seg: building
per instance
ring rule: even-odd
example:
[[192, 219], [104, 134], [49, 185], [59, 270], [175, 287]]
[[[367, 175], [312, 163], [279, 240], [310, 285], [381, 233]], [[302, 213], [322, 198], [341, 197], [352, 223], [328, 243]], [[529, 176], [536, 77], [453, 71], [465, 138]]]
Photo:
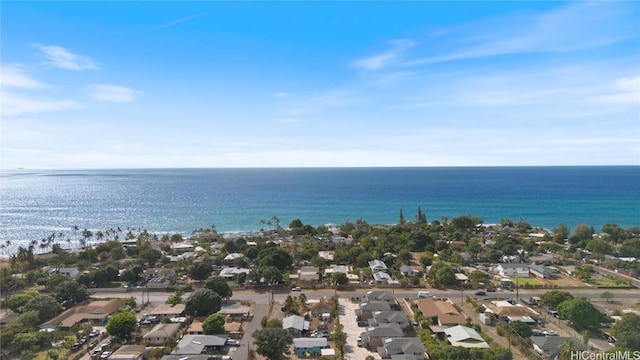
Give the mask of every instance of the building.
[[313, 303], [309, 305], [309, 310], [314, 317], [319, 317], [323, 315], [323, 314], [330, 313], [333, 307], [330, 300], [326, 299], [321, 299], [320, 301]]
[[167, 324], [159, 324], [155, 326], [148, 333], [144, 335], [143, 339], [148, 345], [157, 346], [163, 346], [169, 341], [175, 337], [179, 330], [181, 324], [173, 323]]
[[393, 323], [397, 324], [404, 330], [408, 325], [409, 321], [406, 315], [403, 311], [377, 311], [373, 313], [373, 317], [369, 321], [369, 326], [378, 326], [382, 324], [386, 324]]
[[445, 335], [447, 336], [446, 340], [453, 346], [459, 346], [470, 349], [471, 348], [490, 348], [489, 344], [473, 329], [465, 326], [458, 325], [453, 327], [445, 329], [444, 330]]
[[141, 360], [145, 358], [148, 352], [145, 346], [137, 345], [123, 345], [114, 352], [109, 358], [113, 360]]
[[171, 268], [152, 268], [144, 271], [143, 275], [147, 282], [146, 286], [149, 288], [158, 289], [164, 289], [173, 284], [175, 280], [176, 274], [175, 270]]
[[415, 277], [420, 276], [422, 272], [422, 268], [417, 266], [402, 265], [399, 269], [399, 270], [403, 276], [408, 277]]
[[[209, 351], [219, 351], [223, 349], [226, 343], [227, 338], [226, 336], [210, 335], [184, 335], [180, 340], [172, 353], [177, 355], [196, 355], [201, 354], [204, 350]], [[180, 357], [184, 360], [184, 356]], [[189, 356], [189, 360], [191, 360], [191, 356]]]
[[382, 346], [377, 349], [378, 353], [382, 359], [394, 359], [398, 358], [398, 355], [406, 355], [405, 359], [418, 360], [425, 360], [426, 349], [418, 337], [402, 337], [400, 338], [390, 338], [384, 339]]
[[399, 338], [404, 336], [403, 331], [399, 325], [394, 323], [389, 324], [380, 324], [379, 326], [366, 328], [366, 332], [364, 332], [361, 336], [364, 342], [368, 344], [370, 348], [376, 349], [381, 346], [383, 346], [384, 339], [391, 338]]
[[365, 294], [364, 298], [366, 299], [366, 302], [370, 302], [381, 301], [387, 302], [390, 306], [396, 304], [396, 298], [394, 294], [384, 291], [367, 291]]
[[293, 337], [300, 337], [305, 332], [309, 331], [310, 322], [305, 320], [303, 317], [296, 315], [289, 315], [282, 320], [282, 325], [283, 329], [287, 330]]
[[328, 342], [326, 338], [293, 338], [293, 343], [294, 353], [299, 357], [317, 356], [321, 355], [323, 349], [328, 348]]
[[423, 316], [428, 318], [440, 326], [448, 326], [466, 324], [466, 320], [465, 316], [459, 313], [451, 303], [441, 300], [435, 300], [432, 298], [422, 298], [415, 301], [416, 302], [418, 310]]
[[392, 282], [393, 282], [393, 278], [388, 274], [387, 273], [382, 271], [378, 271], [378, 272], [373, 273], [373, 278], [376, 283], [384, 283], [388, 284]]
[[203, 334], [203, 330], [202, 326], [204, 321], [207, 318], [203, 317], [198, 317], [194, 318], [186, 332], [186, 334], [191, 335], [201, 335]]
[[298, 281], [302, 283], [309, 283], [318, 282], [320, 278], [319, 274], [320, 270], [318, 267], [312, 266], [302, 266], [298, 271]]
[[529, 265], [520, 263], [502, 263], [496, 264], [493, 268], [493, 272], [503, 277], [518, 277], [529, 278]]
[[231, 253], [224, 257], [225, 262], [226, 261], [233, 261], [240, 258], [244, 257], [244, 255], [240, 253]]
[[175, 243], [171, 243], [171, 249], [177, 254], [183, 254], [189, 252], [193, 252], [194, 250], [194, 245], [188, 242], [179, 242]]
[[218, 276], [228, 279], [232, 279], [235, 278], [241, 273], [249, 274], [251, 270], [247, 268], [228, 267], [221, 269], [221, 270]]
[[383, 261], [379, 260], [375, 259], [377, 260], [373, 260], [369, 261], [369, 265], [373, 273], [380, 271], [385, 271], [387, 270], [387, 266], [386, 265]]
[[79, 269], [76, 267], [70, 267], [68, 268], [53, 268], [48, 271], [49, 276], [50, 275], [59, 274], [67, 278], [72, 280], [76, 278], [80, 273]]
[[184, 304], [177, 304], [173, 305], [169, 304], [163, 304], [158, 305], [149, 312], [148, 315], [155, 316], [159, 318], [166, 317], [172, 318], [181, 316], [184, 312], [186, 305]]
[[536, 352], [546, 358], [554, 358], [559, 355], [563, 345], [562, 344], [566, 342], [572, 342], [571, 350], [576, 352], [589, 350], [588, 346], [577, 340], [571, 337], [549, 336], [533, 336], [531, 338], [533, 347]]
[[387, 311], [391, 310], [390, 305], [385, 301], [372, 301], [370, 302], [360, 303], [358, 310], [357, 308], [355, 311], [356, 316], [361, 320], [367, 320], [372, 318], [374, 312], [379, 311]]
[[553, 277], [557, 271], [553, 268], [548, 266], [542, 265], [530, 265], [529, 268], [530, 273], [536, 277], [546, 279]]
[[120, 299], [114, 299], [112, 300], [105, 300], [86, 302], [81, 305], [77, 305], [65, 311], [61, 314], [39, 326], [42, 329], [54, 329], [58, 328], [64, 331], [69, 331], [74, 324], [78, 323], [85, 322], [98, 326], [104, 326], [111, 315], [126, 304]]

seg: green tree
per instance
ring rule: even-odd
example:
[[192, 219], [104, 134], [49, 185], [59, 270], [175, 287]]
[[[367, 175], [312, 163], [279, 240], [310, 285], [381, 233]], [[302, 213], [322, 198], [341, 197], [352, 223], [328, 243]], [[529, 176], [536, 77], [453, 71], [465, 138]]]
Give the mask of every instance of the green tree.
[[33, 299], [33, 294], [26, 293], [24, 294], [20, 294], [14, 295], [9, 298], [7, 302], [7, 306], [14, 312], [19, 312], [20, 308], [24, 307], [27, 303]]
[[544, 293], [540, 298], [540, 304], [549, 308], [557, 308], [559, 304], [565, 301], [570, 300], [574, 298], [569, 292], [557, 290], [552, 290]]
[[595, 272], [592, 265], [584, 265], [576, 267], [574, 274], [577, 278], [584, 282], [588, 282], [592, 279], [592, 274]]
[[54, 290], [54, 295], [57, 300], [66, 308], [70, 308], [79, 303], [83, 302], [89, 298], [89, 294], [86, 286], [72, 280], [68, 280], [58, 285]]
[[191, 316], [204, 316], [218, 312], [221, 308], [222, 298], [210, 289], [203, 288], [195, 291], [188, 297], [185, 303], [185, 314]]
[[582, 224], [577, 225], [574, 230], [573, 234], [569, 239], [570, 243], [575, 244], [581, 242], [579, 241], [584, 241], [591, 240], [594, 233], [594, 229], [585, 223], [580, 223]]
[[336, 272], [332, 274], [332, 283], [338, 285], [344, 285], [348, 283], [348, 278], [346, 274], [341, 272]]
[[591, 252], [594, 253], [602, 254], [603, 255], [607, 254], [608, 255], [613, 253], [613, 247], [609, 241], [607, 241], [600, 239], [592, 239], [587, 242], [586, 249]]
[[454, 230], [463, 231], [463, 232], [467, 231], [471, 231], [475, 229], [476, 225], [480, 224], [484, 221], [476, 217], [469, 215], [460, 216], [456, 217], [451, 220], [451, 225]]
[[105, 327], [108, 333], [113, 336], [121, 340], [123, 340], [127, 337], [136, 329], [137, 321], [136, 317], [134, 314], [127, 312], [118, 312], [110, 317]]
[[625, 350], [636, 350], [640, 349], [640, 331], [640, 315], [633, 313], [624, 313], [621, 320], [617, 321], [611, 328], [611, 333], [616, 339], [616, 347]]
[[203, 332], [205, 335], [220, 334], [225, 333], [224, 327], [225, 319], [222, 315], [218, 314], [210, 314], [205, 320], [202, 325]]
[[182, 289], [178, 289], [167, 299], [166, 303], [169, 304], [173, 305], [180, 304], [184, 301], [183, 300], [182, 296], [184, 295], [184, 291]]
[[267, 328], [283, 328], [282, 320], [277, 318], [272, 318], [274, 319], [270, 319], [267, 323]]
[[524, 339], [528, 338], [532, 335], [532, 331], [531, 327], [527, 324], [523, 322], [519, 321], [513, 321], [508, 325], [507, 330], [515, 334]]
[[192, 264], [189, 270], [189, 275], [192, 279], [201, 281], [206, 279], [210, 276], [214, 269], [209, 265], [203, 262], [198, 262], [193, 264]]
[[587, 299], [581, 298], [576, 298], [562, 302], [558, 306], [558, 311], [561, 316], [584, 328], [597, 328], [605, 319], [604, 315], [590, 303]]
[[608, 303], [614, 296], [614, 294], [612, 292], [608, 291], [604, 291], [600, 294], [600, 298], [605, 299]]
[[19, 353], [24, 354], [33, 354], [37, 352], [37, 338], [35, 332], [28, 332], [26, 333], [19, 333], [14, 336], [12, 342], [13, 345]]
[[41, 324], [39, 314], [40, 313], [36, 310], [29, 310], [31, 311], [26, 311], [22, 313], [18, 316], [17, 321], [21, 324], [26, 328], [36, 330], [37, 326]]
[[282, 272], [291, 267], [293, 259], [291, 255], [285, 249], [277, 247], [271, 247], [269, 248], [265, 248], [260, 251], [256, 260], [257, 267], [263, 267], [274, 266]]
[[59, 303], [52, 296], [46, 295], [37, 295], [24, 306], [26, 311], [34, 310], [38, 311], [40, 318], [40, 322], [43, 323], [51, 319], [61, 313], [63, 309]]
[[442, 261], [441, 261], [434, 264], [429, 271], [427, 278], [429, 282], [434, 288], [438, 288], [444, 285], [455, 284], [455, 274], [449, 265]]
[[295, 299], [290, 295], [288, 295], [284, 303], [284, 309], [285, 313], [297, 313], [298, 305]]
[[487, 283], [489, 280], [489, 275], [486, 273], [482, 271], [478, 270], [473, 270], [469, 275], [469, 280], [470, 280], [472, 284], [477, 285], [480, 283]]
[[265, 328], [255, 331], [253, 334], [257, 348], [257, 353], [265, 357], [270, 360], [278, 360], [281, 356], [289, 347], [292, 343], [292, 337], [288, 331], [281, 328]]
[[333, 340], [336, 347], [339, 351], [339, 354], [342, 356], [344, 352], [344, 348], [346, 344], [346, 341], [347, 335], [344, 331], [344, 327], [343, 326], [340, 322], [336, 322], [335, 325], [333, 335]]
[[229, 300], [233, 295], [232, 290], [226, 280], [221, 277], [215, 276], [208, 279], [205, 283], [204, 287], [209, 289], [213, 291], [219, 295], [223, 298]]

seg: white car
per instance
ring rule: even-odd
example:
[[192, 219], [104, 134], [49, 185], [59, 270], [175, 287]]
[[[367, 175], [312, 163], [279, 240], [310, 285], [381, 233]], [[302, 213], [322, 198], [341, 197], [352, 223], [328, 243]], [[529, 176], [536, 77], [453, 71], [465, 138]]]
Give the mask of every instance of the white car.
[[231, 339], [226, 339], [225, 344], [229, 346], [240, 346], [240, 342], [239, 340]]
[[105, 359], [109, 357], [112, 353], [112, 351], [106, 351], [102, 353], [100, 357], [103, 359]]
[[556, 331], [552, 330], [547, 330], [543, 331], [543, 333], [545, 336], [558, 336], [558, 333]]
[[295, 291], [301, 291], [301, 287], [294, 287], [290, 290]]

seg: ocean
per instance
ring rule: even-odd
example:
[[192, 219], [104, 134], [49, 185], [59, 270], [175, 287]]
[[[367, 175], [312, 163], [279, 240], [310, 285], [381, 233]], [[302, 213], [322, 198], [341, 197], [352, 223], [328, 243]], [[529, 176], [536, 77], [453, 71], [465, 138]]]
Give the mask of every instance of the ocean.
[[521, 218], [535, 226], [550, 229], [563, 222], [572, 228], [581, 223], [587, 223], [599, 231], [604, 223], [614, 223], [623, 227], [640, 226], [640, 166], [591, 166], [587, 167], [436, 167], [414, 168], [306, 168], [222, 169], [151, 169], [37, 171], [22, 170], [0, 174], [0, 245], [10, 241], [12, 249], [55, 233], [64, 247], [64, 239], [75, 239], [81, 235], [72, 231], [73, 226], [94, 231], [120, 227], [133, 227], [159, 233], [178, 233], [189, 235], [193, 229], [215, 226], [219, 232], [251, 232], [267, 226], [262, 223], [277, 215], [282, 226], [287, 227], [291, 220], [298, 218], [305, 224], [317, 225], [362, 219], [372, 224], [396, 224], [401, 208], [406, 219], [413, 219], [419, 206], [429, 221], [469, 214], [481, 218], [485, 224], [497, 223], [506, 218], [516, 221]]

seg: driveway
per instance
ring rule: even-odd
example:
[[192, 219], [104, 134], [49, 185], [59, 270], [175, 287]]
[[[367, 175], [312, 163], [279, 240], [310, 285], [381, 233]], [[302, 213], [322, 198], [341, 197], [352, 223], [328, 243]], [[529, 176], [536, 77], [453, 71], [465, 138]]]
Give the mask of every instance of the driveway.
[[248, 349], [253, 348], [253, 339], [252, 334], [257, 330], [261, 328], [260, 322], [263, 316], [267, 315], [267, 309], [268, 305], [259, 303], [255, 306], [252, 319], [246, 326], [244, 330], [244, 334], [239, 347], [234, 347], [230, 349], [228, 354], [234, 359], [248, 359]]
[[344, 298], [339, 298], [339, 304], [345, 308], [345, 314], [340, 317], [340, 323], [344, 326], [344, 331], [347, 335], [347, 341], [344, 350], [344, 360], [362, 360], [371, 355], [376, 359], [380, 359], [380, 357], [377, 353], [371, 352], [362, 347], [358, 347], [356, 339], [366, 328], [357, 326], [356, 317], [354, 311], [358, 308], [358, 304], [353, 303], [349, 300]]

